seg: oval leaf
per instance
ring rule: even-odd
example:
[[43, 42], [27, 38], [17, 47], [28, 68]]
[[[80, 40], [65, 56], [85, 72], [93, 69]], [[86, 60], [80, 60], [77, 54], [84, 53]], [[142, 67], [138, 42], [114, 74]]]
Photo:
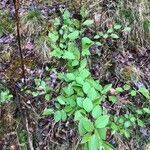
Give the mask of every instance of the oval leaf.
[[59, 122], [61, 119], [61, 111], [56, 111], [54, 114], [54, 118], [55, 122]]
[[98, 150], [100, 145], [98, 137], [94, 134], [93, 133], [92, 137], [91, 137], [89, 142], [88, 143], [89, 150]]
[[88, 98], [86, 98], [83, 102], [83, 108], [88, 112], [89, 112], [93, 109], [93, 105], [92, 101]]
[[102, 116], [101, 116], [96, 120], [95, 125], [96, 128], [102, 128], [106, 127], [106, 126], [109, 122], [109, 116], [108, 115], [104, 115]]
[[97, 118], [101, 115], [102, 111], [99, 105], [97, 105], [97, 107], [96, 105], [92, 111], [92, 114], [93, 118]]
[[95, 21], [89, 19], [84, 22], [83, 23], [84, 26], [91, 26], [94, 22]]
[[94, 125], [93, 124], [89, 119], [85, 118], [84, 118], [82, 123], [84, 128], [85, 128], [86, 131], [91, 132], [94, 130]]
[[79, 36], [79, 32], [77, 31], [73, 31], [75, 32], [70, 33], [68, 36], [69, 39], [74, 40], [78, 38]]
[[86, 81], [83, 85], [83, 90], [86, 95], [88, 93], [90, 88], [91, 88], [90, 84], [87, 82]]

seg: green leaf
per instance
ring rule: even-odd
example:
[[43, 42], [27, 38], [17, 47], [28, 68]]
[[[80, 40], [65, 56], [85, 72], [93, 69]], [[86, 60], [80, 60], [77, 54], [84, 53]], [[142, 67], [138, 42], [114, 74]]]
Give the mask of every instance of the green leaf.
[[[82, 97], [84, 97], [84, 94], [81, 88], [82, 87], [74, 87], [74, 90], [77, 94], [77, 96]], [[79, 86], [81, 86], [80, 83]]]
[[117, 29], [121, 29], [122, 26], [118, 24], [115, 24], [114, 27], [114, 29], [119, 30]]
[[88, 119], [86, 118], [81, 119], [83, 120], [82, 124], [83, 122], [83, 127], [84, 127], [86, 131], [91, 132], [94, 130], [94, 126], [92, 122]]
[[76, 111], [74, 115], [74, 120], [77, 121], [78, 121], [83, 118], [83, 116], [80, 111]]
[[61, 28], [59, 31], [59, 34], [63, 35], [64, 32]]
[[130, 32], [131, 30], [131, 28], [130, 27], [126, 27], [122, 30], [125, 32]]
[[135, 122], [136, 120], [136, 118], [135, 117], [131, 117], [130, 120], [131, 122]]
[[131, 122], [129, 121], [125, 121], [124, 126], [125, 128], [129, 128], [127, 127], [131, 126]]
[[89, 112], [93, 109], [93, 105], [92, 101], [88, 98], [86, 98], [83, 102], [83, 108], [88, 112]]
[[144, 96], [148, 99], [150, 99], [150, 93], [148, 89], [147, 89], [143, 86], [141, 87], [140, 87], [138, 91]]
[[83, 78], [79, 76], [80, 77], [76, 77], [76, 82], [79, 84], [83, 84], [84, 82]]
[[65, 45], [62, 43], [60, 43], [59, 46], [62, 50], [63, 49], [65, 48]]
[[94, 36], [94, 39], [99, 39], [100, 37], [101, 36], [98, 35]]
[[89, 150], [98, 150], [100, 146], [99, 140], [97, 136], [95, 135], [97, 134], [93, 134], [92, 137], [91, 137], [89, 142], [88, 143]]
[[97, 96], [97, 92], [93, 87], [89, 90], [91, 91], [87, 93], [87, 94], [91, 101], [95, 100], [96, 99], [98, 95]]
[[83, 37], [81, 43], [82, 41], [82, 45], [84, 49], [84, 46], [88, 45], [88, 46], [93, 44], [93, 41], [87, 37]]
[[82, 54], [83, 56], [90, 55], [89, 49], [93, 44], [94, 42], [88, 38], [87, 37], [83, 37], [81, 41], [82, 43]]
[[110, 29], [108, 29], [107, 33], [112, 33], [114, 31], [111, 27]]
[[85, 56], [91, 55], [90, 54], [89, 48], [84, 48], [82, 51], [82, 55]]
[[93, 118], [97, 119], [100, 115], [101, 117], [102, 111], [102, 110], [99, 105], [98, 105], [94, 107], [92, 111], [92, 114]]
[[89, 91], [91, 87], [89, 83], [87, 82], [86, 81], [83, 85], [83, 87], [82, 87], [85, 94], [87, 94]]
[[138, 119], [137, 120], [137, 124], [142, 127], [144, 127], [144, 124], [142, 120]]
[[66, 18], [70, 18], [70, 12], [67, 10], [66, 9], [63, 13], [63, 17]]
[[49, 32], [48, 38], [49, 36], [50, 41], [55, 43], [58, 39], [59, 37], [57, 32], [52, 32], [54, 33]]
[[109, 116], [107, 115], [102, 115], [104, 116], [100, 116], [95, 122], [95, 127], [98, 128], [102, 128], [106, 127], [109, 122]]
[[69, 97], [67, 102], [68, 102], [71, 107], [75, 107], [76, 106], [76, 102], [74, 98], [73, 97]]
[[124, 119], [123, 118], [119, 118], [118, 122], [122, 124], [124, 123]]
[[137, 113], [141, 115], [143, 114], [142, 110], [138, 109], [140, 110], [136, 110]]
[[148, 113], [149, 114], [150, 113], [150, 109], [148, 108], [143, 108], [144, 113]]
[[113, 146], [106, 142], [103, 142], [103, 144], [104, 150], [114, 150]]
[[102, 46], [102, 44], [103, 43], [99, 42], [94, 43], [98, 46]]
[[124, 90], [128, 91], [128, 89], [129, 91], [131, 87], [129, 86], [131, 85], [126, 84], [123, 86]]
[[79, 61], [78, 60], [74, 60], [73, 59], [72, 64], [73, 67], [78, 65], [79, 63]]
[[67, 117], [67, 115], [65, 111], [63, 110], [61, 110], [61, 117], [62, 121], [66, 121]]
[[74, 30], [74, 28], [72, 27], [68, 27], [69, 32], [73, 32]]
[[68, 34], [66, 33], [63, 34], [63, 39], [67, 40], [66, 39], [68, 38]]
[[76, 19], [72, 19], [72, 23], [78, 30], [80, 27], [80, 21]]
[[91, 137], [91, 133], [88, 133], [84, 135], [82, 139], [81, 144], [87, 143], [90, 139]]
[[65, 105], [65, 97], [61, 96], [59, 96], [58, 95], [57, 100], [61, 105]]
[[[88, 77], [89, 75], [90, 77], [90, 73], [88, 69], [82, 69], [80, 72], [79, 76], [83, 78], [84, 79]], [[81, 68], [80, 67], [80, 69], [81, 69]]]
[[123, 88], [119, 87], [117, 87], [116, 90], [119, 94], [120, 93], [124, 91]]
[[32, 92], [33, 97], [36, 97], [40, 94], [38, 92]]
[[88, 12], [86, 8], [84, 7], [86, 6], [82, 6], [80, 10], [80, 16], [81, 14], [82, 18], [86, 18], [88, 14]]
[[81, 60], [80, 64], [80, 68], [83, 69], [87, 66], [87, 61], [88, 60], [85, 59]]
[[105, 39], [109, 38], [108, 37], [108, 34], [104, 34], [103, 37]]
[[48, 101], [51, 99], [51, 95], [50, 94], [46, 94], [45, 96], [45, 100]]
[[54, 110], [53, 112], [53, 109], [47, 108], [45, 108], [42, 114], [43, 115], [47, 116], [53, 114]]
[[54, 49], [51, 53], [52, 56], [60, 58], [62, 57], [63, 51], [62, 52], [59, 48], [55, 48], [57, 49]]
[[61, 111], [56, 111], [54, 114], [54, 118], [55, 122], [59, 122], [61, 119]]
[[69, 84], [68, 87], [64, 87], [63, 90], [67, 95], [67, 96], [71, 96], [74, 92], [74, 91], [71, 84]]
[[106, 94], [112, 87], [112, 84], [108, 84], [106, 85], [105, 85], [102, 91], [102, 94]]
[[88, 80], [88, 82], [92, 84], [92, 85], [96, 90], [101, 92], [102, 91], [102, 87], [99, 83], [98, 81], [94, 80]]
[[71, 33], [68, 35], [68, 37], [70, 40], [74, 40], [78, 38], [79, 36], [79, 31], [75, 31]]
[[119, 126], [112, 122], [111, 124], [111, 128], [114, 133], [117, 131], [118, 131]]
[[91, 26], [94, 22], [94, 21], [89, 19], [83, 22], [84, 27], [85, 26]]
[[132, 95], [130, 96], [136, 96], [136, 94], [137, 94], [135, 90], [131, 90], [130, 94]]
[[63, 58], [66, 59], [71, 59], [69, 60], [75, 59], [75, 56], [72, 52], [68, 51], [64, 51]]
[[113, 102], [111, 103], [116, 103], [118, 99], [116, 96], [109, 96], [108, 99], [109, 97], [109, 101]]
[[110, 36], [114, 39], [118, 39], [120, 37], [116, 34], [111, 34]]
[[72, 73], [67, 73], [66, 76], [69, 81], [71, 81], [75, 80], [75, 75]]
[[129, 131], [125, 130], [123, 131], [125, 132], [123, 132], [126, 138], [129, 138], [130, 136], [130, 135]]
[[68, 105], [64, 107], [64, 111], [67, 113], [73, 112], [72, 111], [72, 107], [69, 105]]
[[84, 99], [80, 97], [78, 97], [77, 100], [77, 105], [82, 108], [83, 106], [83, 101]]
[[98, 132], [101, 139], [106, 140], [106, 128], [101, 128], [97, 129]]
[[61, 24], [61, 22], [59, 18], [55, 18], [54, 23], [55, 26], [57, 26]]
[[78, 128], [80, 136], [82, 136], [86, 133], [88, 132], [86, 130], [83, 126], [83, 119], [79, 120]]

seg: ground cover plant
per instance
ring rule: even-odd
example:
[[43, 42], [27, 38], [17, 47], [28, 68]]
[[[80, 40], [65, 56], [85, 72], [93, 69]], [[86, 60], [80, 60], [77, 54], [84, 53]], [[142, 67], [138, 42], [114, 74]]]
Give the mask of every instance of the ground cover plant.
[[[138, 94], [142, 94], [145, 98], [149, 99], [149, 92], [143, 85], [137, 90], [131, 89], [130, 85], [126, 84], [122, 87], [118, 87], [114, 89], [115, 93], [109, 93], [112, 88], [112, 84], [107, 84], [102, 86], [98, 81], [93, 79], [88, 67], [88, 58], [90, 54], [90, 47], [95, 44], [99, 46], [103, 45], [99, 42], [101, 37], [106, 38], [110, 37], [113, 39], [118, 39], [119, 37], [115, 32], [122, 28], [121, 25], [115, 24], [112, 28], [108, 29], [106, 33], [98, 35], [93, 36], [93, 40], [85, 36], [84, 31], [94, 23], [94, 21], [90, 19], [85, 19], [86, 12], [81, 13], [82, 21], [72, 18], [69, 10], [62, 10], [60, 18], [55, 18], [53, 23], [55, 30], [50, 31], [48, 37], [51, 44], [51, 50], [50, 55], [56, 59], [61, 63], [65, 65], [66, 73], [57, 72], [58, 77], [62, 82], [62, 84], [57, 97], [55, 99], [55, 108], [51, 107], [48, 107], [44, 109], [43, 115], [53, 115], [55, 122], [65, 122], [69, 118], [73, 118], [78, 129], [79, 134], [81, 137], [81, 144], [84, 144], [85, 149], [113, 149], [113, 148], [110, 144], [106, 142], [106, 133], [108, 129], [112, 130], [113, 134], [118, 133], [123, 135], [127, 138], [131, 137], [128, 128], [132, 126], [139, 126], [144, 127], [144, 122], [140, 118], [140, 114], [149, 114], [149, 108], [145, 108], [138, 110], [133, 114], [129, 112], [124, 113], [118, 117], [112, 114], [103, 105], [104, 101], [109, 101], [112, 105], [118, 102], [118, 95], [127, 91], [129, 95], [134, 97]], [[45, 81], [38, 80], [38, 88], [45, 90], [41, 93], [28, 91], [28, 93], [32, 93], [34, 97], [40, 94], [45, 94], [45, 99], [50, 101], [51, 97], [51, 91]], [[130, 27], [125, 27], [122, 32], [130, 31]]]
[[[149, 149], [149, 118], [150, 108], [149, 101], [150, 99], [148, 67], [145, 66], [149, 60], [148, 53], [148, 35], [145, 31], [149, 31], [147, 17], [139, 18], [143, 13], [143, 9], [138, 15], [138, 9], [130, 10], [131, 5], [123, 2], [100, 2], [100, 8], [95, 8], [96, 4], [94, 1], [89, 5], [94, 11], [91, 16], [91, 11], [86, 5], [90, 1], [71, 3], [68, 2], [49, 6], [51, 2], [35, 1], [25, 5], [20, 5], [20, 20], [19, 25], [20, 35], [16, 39], [15, 32], [15, 17], [8, 12], [0, 13], [2, 20], [0, 26], [1, 32], [0, 39], [3, 43], [0, 45], [2, 57], [0, 57], [0, 92], [0, 137], [1, 149], [74, 149], [97, 150], [101, 149], [105, 150], [122, 149]], [[23, 58], [19, 58], [18, 47], [17, 41], [21, 43], [21, 47]], [[141, 37], [135, 31], [137, 23], [139, 26], [139, 30]], [[101, 16], [97, 13], [102, 9], [105, 13]], [[135, 47], [140, 54], [133, 54]], [[145, 45], [143, 52], [138, 47]], [[140, 3], [139, 8], [145, 7], [143, 3]], [[28, 11], [26, 11], [26, 5], [30, 6]], [[108, 17], [114, 15], [113, 21]], [[4, 24], [8, 25], [7, 29]], [[146, 76], [143, 72], [147, 73]]]

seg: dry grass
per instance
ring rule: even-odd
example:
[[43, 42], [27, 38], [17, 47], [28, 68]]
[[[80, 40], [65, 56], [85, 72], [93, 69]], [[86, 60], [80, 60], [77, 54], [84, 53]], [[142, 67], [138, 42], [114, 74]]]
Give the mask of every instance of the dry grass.
[[[22, 16], [21, 21], [22, 31], [26, 33], [28, 37], [29, 36], [31, 37], [32, 35], [39, 35], [40, 31], [41, 33], [43, 21], [44, 17], [39, 10], [33, 9], [35, 10], [31, 10], [27, 12]], [[36, 38], [38, 36], [34, 37]]]
[[[150, 13], [150, 5], [149, 0], [137, 0], [133, 1], [129, 0], [122, 0], [118, 2], [111, 0], [93, 0], [95, 1], [87, 0], [54, 0], [50, 1], [44, 0], [38, 0], [36, 4], [45, 5], [51, 6], [64, 4], [67, 7], [72, 11], [76, 11], [77, 12], [80, 10], [81, 6], [85, 6], [85, 7], [88, 11], [91, 17], [95, 19], [96, 25], [97, 30], [102, 31], [104, 31], [115, 23], [117, 22], [123, 25], [123, 26], [127, 26], [131, 27], [131, 31], [129, 35], [124, 38], [122, 43], [126, 41], [129, 43], [125, 49], [123, 44], [122, 50], [126, 49], [127, 47], [131, 45], [134, 47], [136, 47], [139, 53], [144, 53], [143, 50], [146, 51], [150, 46]], [[36, 50], [41, 52], [40, 53], [40, 54], [44, 60], [48, 58], [49, 60], [49, 57], [47, 57], [49, 52], [47, 48], [46, 40], [42, 37], [38, 37], [39, 36], [42, 29], [44, 25], [43, 21], [43, 17], [39, 12], [35, 10], [36, 11], [30, 11], [25, 14], [22, 19], [23, 30], [27, 32], [29, 36], [39, 34], [38, 36], [33, 36], [38, 38], [38, 40], [34, 43], [38, 43], [36, 45]], [[47, 31], [46, 27], [44, 30]], [[40, 42], [43, 41], [43, 44]], [[43, 52], [43, 56], [41, 55]], [[121, 38], [120, 41], [122, 40]]]
[[14, 30], [15, 23], [14, 22], [10, 17], [10, 15], [8, 11], [1, 11], [0, 9], [0, 37], [4, 34], [8, 34], [13, 32]]
[[136, 45], [139, 45], [143, 47], [149, 48], [150, 36], [150, 4], [149, 0], [137, 0], [133, 1], [129, 0], [123, 0], [119, 2], [115, 2], [111, 0], [109, 1], [104, 0], [94, 1], [91, 2], [90, 0], [88, 1], [89, 5], [89, 12], [99, 16], [100, 19], [99, 24], [100, 28], [104, 29], [105, 27], [109, 27], [109, 25], [115, 22], [121, 23], [122, 25], [126, 26], [130, 26], [131, 28], [132, 29], [128, 40]]

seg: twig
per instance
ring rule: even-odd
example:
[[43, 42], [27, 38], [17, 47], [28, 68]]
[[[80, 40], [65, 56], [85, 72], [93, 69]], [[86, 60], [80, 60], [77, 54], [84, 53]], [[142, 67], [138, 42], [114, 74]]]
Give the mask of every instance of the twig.
[[27, 118], [26, 119], [26, 128], [28, 136], [28, 142], [30, 150], [34, 150], [33, 145], [33, 139], [32, 135], [29, 130], [29, 126]]
[[20, 26], [19, 20], [20, 22], [19, 13], [19, 8], [20, 4], [19, 0], [13, 0], [15, 9], [15, 15], [16, 21], [17, 35], [17, 39], [18, 45], [20, 56], [21, 61], [22, 75], [24, 79], [24, 84], [26, 82], [25, 77], [25, 73], [24, 62], [22, 50], [21, 45], [20, 29], [20, 28], [19, 24]]

